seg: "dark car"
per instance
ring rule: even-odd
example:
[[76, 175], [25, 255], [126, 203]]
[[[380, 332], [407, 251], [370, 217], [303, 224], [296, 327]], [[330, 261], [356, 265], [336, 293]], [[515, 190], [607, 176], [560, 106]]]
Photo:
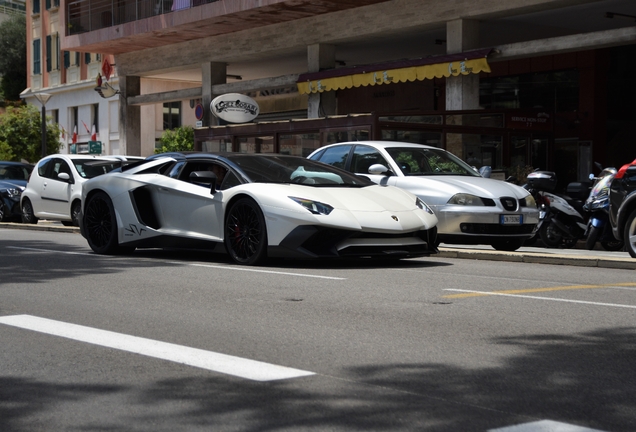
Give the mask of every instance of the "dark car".
[[21, 218], [20, 201], [22, 192], [25, 188], [30, 174], [33, 169], [33, 165], [18, 162], [0, 161], [0, 222], [18, 220]]
[[634, 161], [621, 167], [618, 171], [613, 180], [610, 187], [610, 220], [613, 232], [615, 238], [624, 241], [626, 249], [632, 257], [636, 258], [636, 158]]

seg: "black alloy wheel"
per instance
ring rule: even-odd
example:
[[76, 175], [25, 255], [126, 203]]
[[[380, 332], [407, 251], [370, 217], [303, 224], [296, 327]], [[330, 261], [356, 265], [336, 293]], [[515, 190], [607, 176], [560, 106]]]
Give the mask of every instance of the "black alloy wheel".
[[3, 222], [5, 219], [5, 207], [4, 203], [0, 201], [0, 222]]
[[255, 265], [265, 260], [267, 251], [267, 240], [266, 227], [264, 217], [257, 203], [249, 198], [242, 198], [232, 205], [226, 216], [225, 231], [225, 246], [230, 256], [236, 263], [244, 265]]
[[106, 193], [99, 192], [90, 197], [85, 207], [85, 212], [83, 221], [88, 243], [92, 250], [98, 254], [115, 254], [133, 251], [135, 248], [121, 247], [118, 243], [116, 218], [114, 208], [111, 199]]
[[22, 214], [21, 218], [23, 223], [28, 224], [37, 224], [38, 218], [35, 217], [33, 208], [31, 203], [29, 199], [25, 198], [22, 203]]

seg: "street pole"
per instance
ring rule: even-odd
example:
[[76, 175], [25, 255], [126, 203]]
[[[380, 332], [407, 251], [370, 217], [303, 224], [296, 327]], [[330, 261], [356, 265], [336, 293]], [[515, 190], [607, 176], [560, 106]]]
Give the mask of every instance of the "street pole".
[[46, 104], [50, 99], [53, 95], [46, 93], [37, 93], [33, 96], [40, 102], [42, 106], [41, 111], [41, 136], [42, 134], [41, 143], [41, 157], [43, 158], [47, 155], [46, 132]]

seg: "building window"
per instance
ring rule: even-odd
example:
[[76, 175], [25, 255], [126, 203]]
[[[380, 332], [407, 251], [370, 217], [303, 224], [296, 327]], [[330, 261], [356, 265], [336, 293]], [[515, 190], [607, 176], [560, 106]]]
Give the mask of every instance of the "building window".
[[92, 105], [92, 111], [93, 125], [95, 129], [95, 133], [99, 133], [99, 104], [97, 103]]
[[59, 46], [59, 40], [58, 33], [54, 33], [46, 37], [46, 62], [47, 72], [60, 69], [59, 64], [59, 55], [60, 51]]
[[78, 112], [78, 107], [76, 106], [77, 107], [72, 107], [70, 108], [71, 120], [71, 137], [76, 131], [79, 135], [78, 124], [78, 119], [79, 121]]
[[40, 0], [33, 0], [33, 14], [39, 14], [40, 12]]
[[169, 102], [163, 104], [163, 130], [168, 130], [177, 128], [181, 126], [181, 101], [175, 102]]
[[41, 74], [41, 40], [36, 38], [33, 42], [33, 74], [36, 75]]
[[59, 110], [57, 109], [53, 109], [55, 110], [51, 110], [51, 114], [53, 121], [55, 124], [59, 124]]

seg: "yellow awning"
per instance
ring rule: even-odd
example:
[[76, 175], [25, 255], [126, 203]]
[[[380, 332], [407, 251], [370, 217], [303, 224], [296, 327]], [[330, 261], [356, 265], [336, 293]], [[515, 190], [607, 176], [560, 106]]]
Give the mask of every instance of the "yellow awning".
[[466, 59], [455, 61], [389, 69], [358, 73], [346, 75], [320, 78], [301, 81], [302, 75], [297, 83], [300, 94], [316, 93], [363, 86], [410, 82], [421, 80], [471, 74], [477, 74], [481, 72], [492, 72], [485, 56], [480, 58]]

